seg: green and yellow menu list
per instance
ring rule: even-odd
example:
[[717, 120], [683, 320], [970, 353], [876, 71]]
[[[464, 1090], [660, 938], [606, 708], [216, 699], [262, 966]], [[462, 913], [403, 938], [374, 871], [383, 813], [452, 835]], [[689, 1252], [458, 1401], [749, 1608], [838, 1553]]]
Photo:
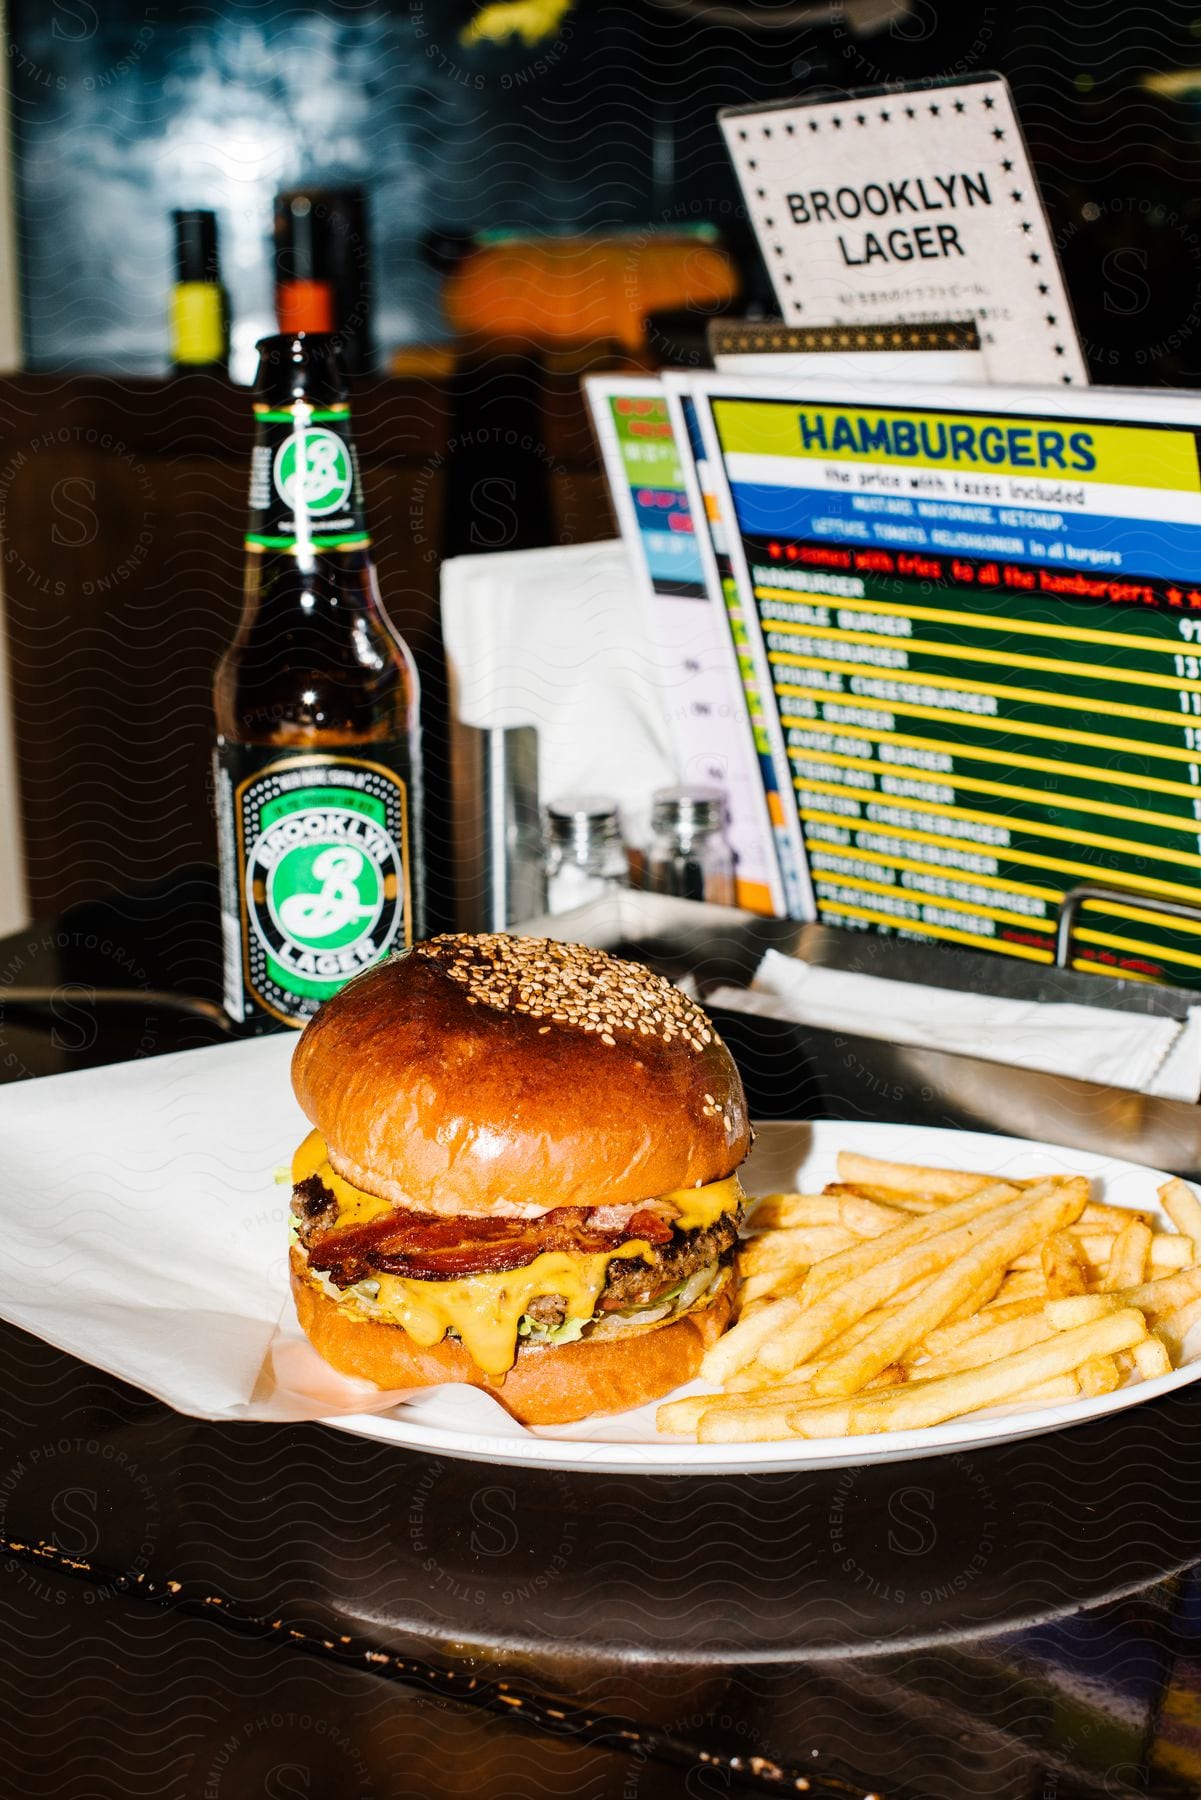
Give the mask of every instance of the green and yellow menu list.
[[1074, 940], [1075, 966], [1130, 977], [1201, 986], [1201, 925], [1140, 910], [1136, 894], [1201, 904], [1201, 480], [1194, 432], [1069, 420], [715, 399], [712, 411], [723, 449], [818, 917], [827, 922], [1051, 962], [1060, 901], [1071, 888], [1098, 882], [1131, 891], [1132, 899], [1086, 903]]

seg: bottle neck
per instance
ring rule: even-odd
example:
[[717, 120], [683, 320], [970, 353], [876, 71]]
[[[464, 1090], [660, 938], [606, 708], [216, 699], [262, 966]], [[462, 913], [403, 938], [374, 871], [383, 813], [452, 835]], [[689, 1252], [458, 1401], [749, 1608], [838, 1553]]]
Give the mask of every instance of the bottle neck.
[[251, 555], [276, 554], [294, 558], [301, 575], [313, 572], [323, 552], [365, 550], [370, 546], [348, 405], [344, 402], [313, 404], [302, 399], [283, 404], [255, 404], [256, 440], [252, 455], [246, 549]]

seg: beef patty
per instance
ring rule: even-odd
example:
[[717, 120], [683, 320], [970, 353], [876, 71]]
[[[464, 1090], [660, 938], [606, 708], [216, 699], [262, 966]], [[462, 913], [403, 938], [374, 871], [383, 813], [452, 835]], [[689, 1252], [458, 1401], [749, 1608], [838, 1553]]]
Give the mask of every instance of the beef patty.
[[[736, 1244], [744, 1208], [740, 1206], [734, 1211], [722, 1214], [713, 1225], [685, 1231], [675, 1230], [669, 1243], [631, 1258], [616, 1257], [609, 1263], [606, 1282], [598, 1302], [599, 1311], [611, 1312], [652, 1305], [655, 1300], [713, 1263], [729, 1260]], [[554, 1329], [566, 1319], [566, 1300], [559, 1295], [534, 1298], [528, 1309], [529, 1315], [542, 1328]]]

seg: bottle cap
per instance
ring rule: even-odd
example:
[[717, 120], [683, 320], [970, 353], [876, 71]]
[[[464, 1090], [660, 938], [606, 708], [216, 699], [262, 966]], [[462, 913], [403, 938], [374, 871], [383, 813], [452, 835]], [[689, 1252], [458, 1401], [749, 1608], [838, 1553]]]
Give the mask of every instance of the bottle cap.
[[205, 210], [177, 210], [172, 213], [175, 235], [176, 282], [181, 283], [205, 282], [214, 283], [219, 282], [217, 219], [215, 213]]
[[552, 843], [572, 847], [577, 857], [586, 852], [620, 840], [620, 821], [617, 803], [612, 797], [600, 795], [568, 796], [547, 805], [548, 830]]
[[255, 398], [270, 405], [286, 406], [298, 399], [305, 399], [317, 406], [344, 402], [347, 398], [347, 388], [340, 364], [336, 339], [328, 334], [297, 331], [265, 337], [258, 342], [259, 366], [255, 386]]
[[652, 828], [655, 833], [671, 834], [683, 838], [723, 829], [726, 817], [726, 803], [724, 793], [717, 788], [681, 786], [658, 790], [653, 794], [652, 811]]

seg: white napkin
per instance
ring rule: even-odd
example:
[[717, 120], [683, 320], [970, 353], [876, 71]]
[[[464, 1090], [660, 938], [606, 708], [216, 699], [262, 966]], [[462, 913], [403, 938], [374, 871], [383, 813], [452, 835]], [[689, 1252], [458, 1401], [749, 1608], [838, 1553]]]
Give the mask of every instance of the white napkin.
[[[402, 1397], [335, 1374], [307, 1344], [294, 1317], [287, 1270], [289, 1182], [275, 1179], [308, 1128], [291, 1092], [287, 1066], [296, 1041], [290, 1034], [0, 1087], [0, 1233], [0, 1317], [192, 1414], [217, 1419], [300, 1420], [385, 1410]], [[462, 1402], [476, 1409], [480, 1429], [496, 1434], [518, 1429], [495, 1400], [475, 1390]]]
[[1166, 1098], [1196, 1101], [1201, 1093], [1201, 1006], [1190, 1008], [1186, 1022], [1064, 1003], [1042, 1003], [935, 988], [817, 966], [768, 950], [750, 989], [723, 988], [707, 995], [708, 1003], [880, 1040], [983, 1058], [1032, 1070], [1120, 1087]]
[[679, 779], [671, 710], [680, 676], [655, 638], [648, 605], [632, 575], [625, 546], [618, 540], [579, 545], [458, 557], [443, 564], [440, 607], [456, 717], [462, 724], [485, 730], [534, 724], [538, 733], [539, 794], [542, 804], [579, 793], [603, 793], [617, 800], [631, 841], [642, 841], [648, 833], [652, 790]]

